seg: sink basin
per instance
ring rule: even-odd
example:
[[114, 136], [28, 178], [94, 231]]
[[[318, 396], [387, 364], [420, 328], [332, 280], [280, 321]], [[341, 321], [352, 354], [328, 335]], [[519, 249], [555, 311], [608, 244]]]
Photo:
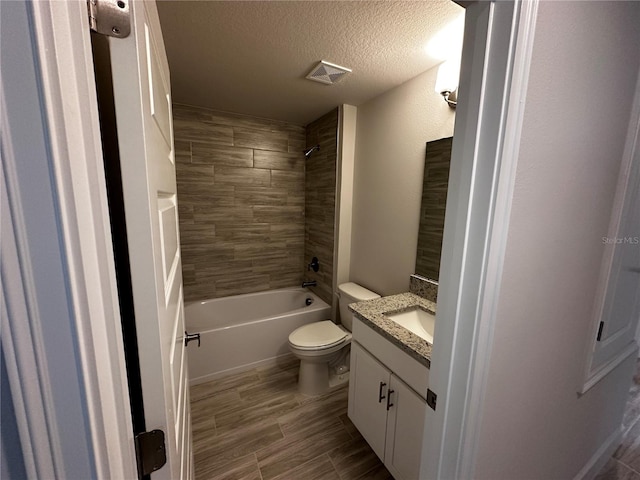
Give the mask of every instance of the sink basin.
[[415, 307], [410, 310], [397, 313], [385, 313], [385, 318], [386, 317], [432, 344], [433, 344], [433, 335], [435, 323], [435, 316], [419, 307]]

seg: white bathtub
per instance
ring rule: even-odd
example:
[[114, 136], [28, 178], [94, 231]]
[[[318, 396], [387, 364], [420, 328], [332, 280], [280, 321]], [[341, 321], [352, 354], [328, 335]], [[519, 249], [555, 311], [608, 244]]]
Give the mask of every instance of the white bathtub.
[[[306, 289], [298, 288], [286, 288], [271, 291], [233, 296], [190, 303], [185, 305], [185, 316], [186, 326], [189, 333], [201, 333], [201, 347], [194, 341], [187, 347], [189, 371], [191, 386], [234, 373], [245, 371], [257, 366], [276, 362], [277, 357], [291, 354], [288, 347], [288, 336], [295, 329], [305, 324], [330, 318], [330, 306], [317, 296]], [[312, 305], [306, 306], [307, 299], [313, 299]]]

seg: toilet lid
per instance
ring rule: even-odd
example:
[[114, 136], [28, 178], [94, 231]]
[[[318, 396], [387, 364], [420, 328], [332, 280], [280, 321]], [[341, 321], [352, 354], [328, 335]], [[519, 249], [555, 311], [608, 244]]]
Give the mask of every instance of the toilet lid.
[[341, 341], [349, 334], [330, 321], [331, 320], [316, 322], [302, 326], [293, 331], [289, 336], [289, 342], [293, 345], [300, 348], [311, 348], [328, 347]]

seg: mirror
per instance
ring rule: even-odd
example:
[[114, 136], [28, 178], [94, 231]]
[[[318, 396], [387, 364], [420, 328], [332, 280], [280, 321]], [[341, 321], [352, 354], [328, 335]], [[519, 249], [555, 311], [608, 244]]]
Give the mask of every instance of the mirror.
[[425, 165], [424, 172], [419, 231], [415, 270], [415, 274], [437, 281], [439, 277], [439, 271], [445, 215], [447, 192], [451, 154], [451, 149], [453, 137], [449, 137], [426, 143]]

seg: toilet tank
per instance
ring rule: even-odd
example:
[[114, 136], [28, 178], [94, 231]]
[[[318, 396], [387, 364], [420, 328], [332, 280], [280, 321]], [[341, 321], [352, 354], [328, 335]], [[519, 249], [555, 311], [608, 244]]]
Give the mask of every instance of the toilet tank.
[[352, 318], [353, 314], [348, 309], [348, 305], [357, 302], [379, 298], [379, 295], [353, 282], [348, 282], [338, 286], [339, 294], [339, 303], [341, 323], [347, 330], [352, 331]]

